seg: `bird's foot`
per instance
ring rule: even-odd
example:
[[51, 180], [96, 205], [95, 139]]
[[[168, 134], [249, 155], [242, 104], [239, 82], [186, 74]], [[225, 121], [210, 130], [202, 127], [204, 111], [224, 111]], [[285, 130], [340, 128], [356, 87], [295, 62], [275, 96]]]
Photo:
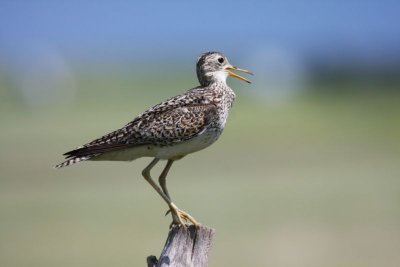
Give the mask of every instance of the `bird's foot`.
[[200, 223], [199, 223], [190, 215], [184, 211], [177, 208], [177, 206], [171, 202], [170, 209], [167, 213], [171, 212], [172, 218], [173, 220], [171, 224], [171, 228], [174, 225], [181, 225], [185, 226], [185, 223], [183, 222], [189, 222], [196, 226], [200, 226]]

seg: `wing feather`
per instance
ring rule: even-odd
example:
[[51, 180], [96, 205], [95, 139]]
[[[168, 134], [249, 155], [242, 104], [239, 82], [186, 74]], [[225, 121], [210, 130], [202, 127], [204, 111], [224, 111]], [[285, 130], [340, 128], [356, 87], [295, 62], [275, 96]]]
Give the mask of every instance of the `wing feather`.
[[213, 104], [201, 105], [190, 105], [177, 107], [167, 110], [160, 111], [156, 109], [138, 117], [123, 127], [76, 149], [65, 153], [66, 159], [96, 155], [137, 146], [150, 144], [154, 145], [165, 146], [170, 145], [189, 140], [203, 132], [209, 125], [217, 114], [217, 107]]

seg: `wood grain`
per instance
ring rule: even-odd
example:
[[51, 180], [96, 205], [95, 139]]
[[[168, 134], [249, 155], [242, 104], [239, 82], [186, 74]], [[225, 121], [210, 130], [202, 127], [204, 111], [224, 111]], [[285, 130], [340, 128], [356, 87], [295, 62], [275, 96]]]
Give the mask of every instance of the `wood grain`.
[[216, 230], [202, 226], [196, 227], [192, 225], [190, 226], [175, 226], [170, 229], [165, 246], [158, 261], [155, 256], [149, 256], [147, 259], [147, 267], [204, 267], [208, 266], [208, 260], [211, 249], [212, 239]]

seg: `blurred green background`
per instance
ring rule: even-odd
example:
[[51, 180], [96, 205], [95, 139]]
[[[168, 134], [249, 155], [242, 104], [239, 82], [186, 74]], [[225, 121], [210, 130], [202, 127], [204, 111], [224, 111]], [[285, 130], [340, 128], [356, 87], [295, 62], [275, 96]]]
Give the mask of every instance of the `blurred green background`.
[[[176, 162], [167, 180], [175, 203], [204, 224], [217, 229], [209, 266], [338, 266], [400, 266], [400, 74], [398, 18], [390, 15], [399, 4], [357, 1], [345, 5], [328, 2], [324, 5], [284, 0], [284, 4], [252, 2], [230, 6], [225, 0], [211, 8], [184, 3], [161, 4], [162, 12], [149, 4], [134, 5], [126, 2], [51, 4], [47, 1], [28, 4], [3, 2], [0, 32], [0, 124], [0, 266], [145, 266], [145, 259], [149, 254], [159, 255], [167, 235], [170, 217], [163, 217], [167, 206], [141, 176], [141, 172], [151, 159], [145, 158], [130, 163], [112, 162], [87, 162], [59, 170], [51, 168], [63, 160], [62, 153], [122, 126], [146, 108], [197, 85], [194, 67], [196, 56], [207, 50], [223, 50], [234, 65], [252, 70], [256, 74], [251, 85], [229, 79], [229, 83], [238, 96], [221, 139], [212, 147]], [[209, 28], [211, 18], [236, 18], [237, 29]], [[182, 21], [173, 14], [189, 19], [194, 14], [206, 14], [207, 21]], [[162, 171], [160, 167], [153, 171], [154, 175]]]

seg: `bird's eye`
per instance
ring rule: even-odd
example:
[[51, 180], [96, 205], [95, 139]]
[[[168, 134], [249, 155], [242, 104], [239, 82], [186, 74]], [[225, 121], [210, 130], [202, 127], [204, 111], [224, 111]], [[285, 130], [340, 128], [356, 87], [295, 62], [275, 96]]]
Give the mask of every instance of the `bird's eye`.
[[225, 58], [222, 57], [218, 58], [218, 62], [221, 63], [225, 62], [224, 61], [224, 59]]

